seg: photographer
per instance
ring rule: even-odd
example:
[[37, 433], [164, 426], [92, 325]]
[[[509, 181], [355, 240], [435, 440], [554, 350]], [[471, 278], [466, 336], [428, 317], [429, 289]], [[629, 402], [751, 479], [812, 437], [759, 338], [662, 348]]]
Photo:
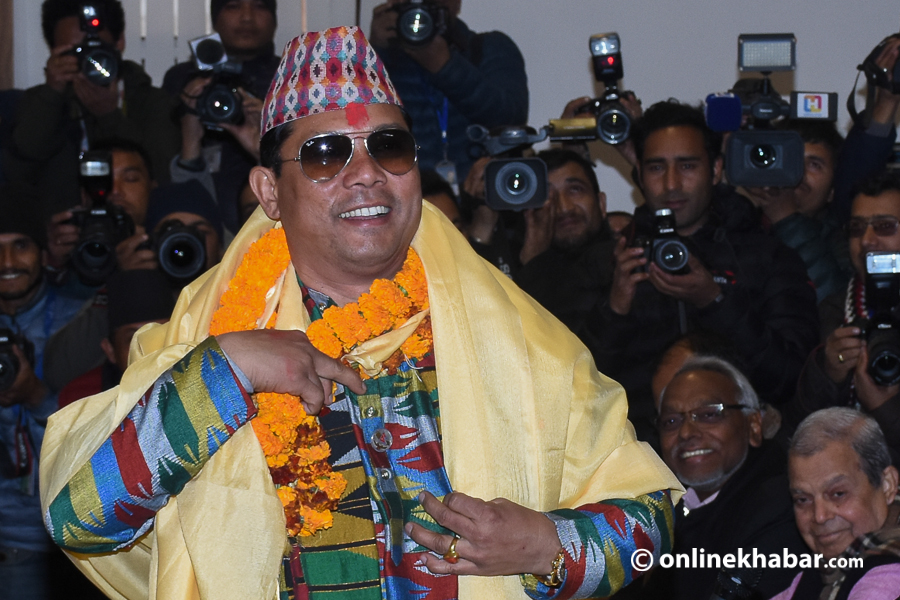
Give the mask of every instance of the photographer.
[[124, 48], [124, 14], [119, 0], [98, 0], [92, 3], [81, 0], [45, 0], [42, 6], [42, 26], [45, 39], [51, 48], [51, 55], [47, 62], [45, 83], [27, 90], [20, 103], [9, 152], [3, 163], [9, 179], [36, 185], [41, 197], [41, 217], [46, 218], [78, 203], [80, 197], [78, 179], [78, 159], [80, 151], [92, 147], [100, 140], [116, 137], [130, 140], [146, 148], [154, 171], [164, 181], [168, 180], [168, 164], [178, 147], [178, 129], [170, 118], [174, 103], [165, 92], [152, 86], [150, 78], [137, 63], [117, 59], [117, 74], [99, 83], [89, 79], [85, 72], [93, 68], [87, 61], [76, 57], [73, 52], [89, 43], [81, 5], [90, 5], [99, 11], [97, 39], [104, 53], [118, 57]]
[[868, 370], [870, 359], [863, 329], [864, 320], [870, 317], [871, 302], [866, 293], [866, 254], [870, 252], [900, 252], [900, 232], [897, 225], [900, 218], [900, 174], [889, 171], [872, 178], [863, 184], [853, 202], [847, 230], [851, 260], [856, 274], [847, 289], [833, 295], [820, 305], [824, 343], [809, 356], [799, 380], [796, 397], [784, 408], [784, 435], [789, 436], [804, 417], [821, 408], [858, 403], [862, 410], [875, 418], [885, 433], [894, 464], [900, 464], [900, 385], [883, 386], [876, 384]]
[[194, 61], [180, 63], [169, 69], [164, 78], [163, 88], [180, 102], [181, 150], [171, 163], [172, 180], [176, 182], [198, 179], [204, 184], [219, 204], [226, 228], [233, 233], [240, 228], [239, 195], [252, 167], [257, 164], [259, 157], [259, 129], [262, 101], [274, 76], [280, 60], [274, 53], [273, 39], [277, 24], [275, 0], [213, 0], [210, 5], [211, 20], [229, 60], [240, 67], [237, 77], [241, 83], [238, 89], [242, 102], [240, 123], [217, 122], [218, 131], [205, 127], [197, 113], [197, 101], [213, 80], [212, 71], [199, 71]]
[[[138, 253], [143, 257], [139, 267], [119, 269], [125, 271], [152, 269], [162, 271], [168, 292], [174, 298], [184, 285], [218, 263], [222, 253], [223, 226], [218, 207], [203, 186], [194, 180], [184, 183], [158, 187], [149, 193], [149, 202], [146, 212], [146, 224], [149, 235], [141, 235]], [[93, 302], [84, 308], [64, 327], [52, 337], [47, 346], [48, 367], [46, 379], [52, 390], [59, 390], [75, 378], [100, 364], [104, 360], [100, 342], [108, 336], [108, 295], [105, 287], [97, 293]], [[168, 247], [168, 253], [159, 248], [164, 228], [175, 223], [179, 226], [177, 233], [183, 241], [179, 248]], [[175, 276], [180, 268], [186, 268], [188, 275], [179, 279]], [[197, 264], [192, 263], [191, 257], [204, 260]], [[131, 243], [127, 240], [121, 244], [131, 248]], [[191, 264], [178, 264], [184, 258]], [[163, 261], [159, 261], [160, 254], [164, 254]]]
[[26, 337], [34, 347], [34, 370], [38, 379], [43, 379], [44, 369], [44, 348], [47, 340], [76, 314], [83, 304], [83, 300], [70, 298], [58, 294], [54, 288], [46, 283], [43, 270], [47, 255], [45, 231], [38, 217], [31, 209], [37, 198], [29, 189], [10, 185], [0, 188], [0, 256], [0, 327]]
[[[589, 315], [580, 334], [592, 351], [599, 370], [622, 383], [629, 395], [629, 413], [641, 439], [655, 442], [654, 407], [650, 389], [652, 369], [660, 353], [679, 336], [701, 328], [733, 339], [748, 367], [748, 376], [764, 401], [781, 404], [791, 396], [804, 359], [818, 339], [814, 292], [809, 284], [804, 265], [796, 254], [760, 230], [758, 220], [750, 201], [719, 185], [723, 167], [720, 138], [707, 127], [702, 111], [670, 100], [650, 107], [635, 125], [633, 133], [641, 186], [647, 204], [636, 209], [634, 223], [616, 245], [614, 274], [610, 289]], [[644, 247], [632, 247], [639, 235], [651, 238], [660, 234], [653, 211], [668, 209], [676, 222], [667, 239], [677, 239], [688, 252], [687, 272], [667, 272], [655, 261], [647, 261]]]
[[421, 169], [435, 169], [454, 184], [464, 181], [473, 162], [466, 130], [469, 125], [479, 124], [489, 128], [526, 123], [528, 113], [528, 92], [524, 61], [516, 44], [502, 32], [473, 33], [458, 17], [462, 0], [435, 0], [424, 4], [434, 11], [443, 11], [446, 29], [424, 43], [416, 44], [405, 41], [400, 32], [398, 7], [405, 5], [401, 0], [389, 0], [374, 9], [369, 38], [382, 59], [412, 121], [412, 131], [421, 149], [419, 153], [419, 164]]

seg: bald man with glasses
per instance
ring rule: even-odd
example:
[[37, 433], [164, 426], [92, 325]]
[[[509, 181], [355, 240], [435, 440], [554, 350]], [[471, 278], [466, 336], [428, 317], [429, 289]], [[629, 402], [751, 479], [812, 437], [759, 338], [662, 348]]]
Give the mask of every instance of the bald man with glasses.
[[[867, 257], [890, 261], [893, 253], [900, 255], [900, 174], [888, 169], [863, 183], [853, 201], [850, 218], [845, 228], [848, 237], [850, 257], [855, 273], [846, 290], [827, 299], [820, 306], [823, 344], [810, 355], [799, 381], [796, 397], [784, 408], [784, 435], [788, 437], [804, 418], [817, 410], [833, 406], [850, 406], [858, 403], [861, 409], [875, 419], [885, 434], [893, 463], [900, 466], [900, 381], [891, 381], [871, 372], [868, 368], [872, 358], [867, 343], [866, 327], [870, 330], [875, 306], [873, 300], [874, 283], [867, 275]], [[888, 310], [900, 304], [900, 294], [882, 302]]]
[[168, 325], [139, 331], [121, 387], [68, 406], [48, 427], [42, 501], [50, 534], [107, 595], [131, 598], [312, 598], [398, 600], [422, 594], [434, 599], [590, 597], [610, 595], [635, 576], [627, 561], [639, 550], [659, 556], [671, 547], [672, 508], [681, 487], [648, 445], [635, 441], [622, 388], [596, 371], [587, 349], [563, 325], [475, 254], [463, 236], [437, 209], [422, 201], [417, 148], [402, 106], [380, 60], [357, 27], [301, 35], [287, 45], [261, 114], [260, 164], [249, 179], [261, 206], [238, 234], [221, 264], [186, 289]]

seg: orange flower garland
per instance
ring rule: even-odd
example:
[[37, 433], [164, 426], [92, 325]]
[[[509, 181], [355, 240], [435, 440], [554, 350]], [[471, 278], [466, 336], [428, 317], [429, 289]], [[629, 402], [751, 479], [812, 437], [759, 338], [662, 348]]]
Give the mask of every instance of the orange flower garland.
[[[306, 414], [298, 397], [286, 394], [256, 393], [258, 414], [251, 424], [264, 452], [286, 516], [288, 533], [293, 536], [309, 536], [333, 525], [331, 511], [335, 509], [347, 483], [343, 476], [333, 472], [327, 460], [331, 452], [317, 419]], [[325, 309], [322, 318], [311, 324], [306, 333], [314, 347], [328, 356], [338, 359], [359, 344], [393, 329], [428, 307], [427, 284], [422, 263], [411, 247], [402, 268], [392, 281], [381, 279], [374, 281], [370, 292], [362, 295], [356, 303]], [[265, 311], [267, 294], [290, 263], [284, 229], [272, 229], [251, 245], [230, 283], [211, 322], [210, 335], [257, 329], [259, 319]], [[429, 318], [425, 318], [413, 333], [382, 366], [391, 374], [407, 359], [418, 359], [429, 353], [434, 346]], [[264, 327], [273, 328], [276, 318], [274, 313]]]

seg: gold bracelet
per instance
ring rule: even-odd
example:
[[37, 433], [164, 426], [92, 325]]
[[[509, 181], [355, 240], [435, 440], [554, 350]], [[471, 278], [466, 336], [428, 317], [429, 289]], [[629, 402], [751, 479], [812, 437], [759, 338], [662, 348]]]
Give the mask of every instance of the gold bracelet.
[[549, 575], [533, 575], [537, 580], [551, 588], [557, 588], [561, 586], [564, 580], [566, 574], [565, 561], [565, 551], [562, 547], [551, 564], [551, 571]]

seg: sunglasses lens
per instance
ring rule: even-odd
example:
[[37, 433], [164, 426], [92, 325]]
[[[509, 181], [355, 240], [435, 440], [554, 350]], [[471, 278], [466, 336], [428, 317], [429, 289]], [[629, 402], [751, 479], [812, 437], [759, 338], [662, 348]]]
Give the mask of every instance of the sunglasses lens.
[[323, 181], [335, 177], [344, 167], [352, 154], [353, 146], [353, 140], [344, 135], [328, 135], [311, 139], [304, 143], [300, 150], [300, 165], [305, 175], [314, 181]]
[[367, 138], [366, 145], [370, 154], [385, 170], [394, 175], [403, 175], [410, 171], [416, 163], [417, 155], [415, 141], [413, 137], [409, 132], [399, 129], [376, 131]]
[[873, 229], [876, 235], [881, 237], [885, 237], [894, 235], [898, 228], [898, 221], [893, 219], [885, 219], [883, 220], [877, 220], [872, 222]]
[[865, 232], [869, 224], [865, 221], [852, 220], [847, 223], [846, 227], [847, 233], [849, 237], [854, 238], [862, 237], [865, 233]]

